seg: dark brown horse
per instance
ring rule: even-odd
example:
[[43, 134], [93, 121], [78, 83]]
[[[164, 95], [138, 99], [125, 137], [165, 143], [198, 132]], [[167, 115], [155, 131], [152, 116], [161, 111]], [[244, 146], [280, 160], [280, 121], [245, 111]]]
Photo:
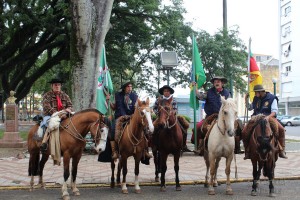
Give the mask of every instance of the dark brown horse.
[[[64, 183], [62, 187], [62, 193], [63, 199], [69, 199], [69, 194], [67, 190], [67, 181], [69, 177], [70, 173], [69, 168], [70, 163], [70, 159], [72, 159], [72, 171], [71, 186], [72, 190], [75, 195], [80, 195], [79, 191], [76, 186], [77, 167], [86, 143], [85, 138], [88, 132], [90, 132], [95, 141], [95, 146], [96, 151], [103, 151], [105, 147], [108, 130], [106, 126], [103, 122], [103, 116], [98, 110], [94, 109], [88, 109], [75, 113], [72, 117], [68, 118], [61, 122], [59, 129], [59, 136], [61, 151], [63, 157], [64, 173]], [[37, 141], [36, 136], [39, 125], [37, 124], [30, 129], [28, 136], [28, 150], [30, 154], [28, 173], [31, 178], [30, 186], [31, 186], [30, 190], [33, 191], [34, 180], [34, 176], [39, 176], [39, 185], [44, 188], [45, 186], [43, 179], [43, 171], [45, 164], [49, 158], [50, 152], [50, 147], [44, 154], [43, 152], [40, 160], [40, 142]]]
[[[128, 190], [126, 185], [127, 165], [127, 161], [128, 157], [133, 156], [135, 161], [135, 192], [140, 193], [141, 191], [138, 178], [139, 172], [139, 165], [141, 160], [144, 155], [145, 149], [147, 145], [147, 141], [144, 132], [148, 126], [151, 133], [154, 129], [152, 122], [149, 104], [149, 98], [145, 101], [141, 101], [138, 99], [135, 105], [135, 111], [131, 117], [129, 122], [120, 133], [120, 136], [116, 131], [115, 140], [118, 144], [120, 155], [117, 176], [117, 182], [121, 181], [120, 180], [120, 173], [122, 169], [123, 178], [121, 186], [122, 188], [122, 193], [127, 194]], [[121, 118], [118, 118], [116, 125], [116, 130], [120, 128], [117, 128], [120, 126]], [[114, 185], [114, 183], [111, 184]]]
[[[260, 177], [262, 168], [263, 170], [263, 175], [269, 178], [269, 196], [275, 196], [274, 191], [274, 187], [273, 183], [274, 175], [275, 164], [278, 158], [278, 153], [275, 147], [275, 139], [274, 132], [276, 132], [277, 124], [275, 123], [269, 123], [272, 121], [267, 120], [264, 115], [259, 115], [252, 119], [254, 122], [252, 127], [250, 127], [250, 131], [248, 137], [250, 137], [249, 144], [249, 153], [253, 167], [253, 180], [251, 196], [257, 196], [257, 187]], [[248, 126], [251, 123], [249, 122]]]
[[168, 100], [164, 100], [160, 99], [159, 101], [158, 110], [159, 114], [158, 118], [155, 123], [155, 132], [153, 140], [153, 150], [155, 166], [156, 180], [158, 180], [158, 173], [161, 172], [161, 186], [160, 190], [165, 192], [166, 188], [165, 179], [165, 175], [167, 168], [167, 163], [166, 165], [167, 159], [169, 154], [173, 154], [174, 158], [174, 164], [176, 187], [176, 191], [181, 191], [181, 187], [179, 182], [179, 160], [183, 143], [183, 135], [179, 123], [177, 119], [176, 110], [173, 109], [172, 104], [172, 97]]

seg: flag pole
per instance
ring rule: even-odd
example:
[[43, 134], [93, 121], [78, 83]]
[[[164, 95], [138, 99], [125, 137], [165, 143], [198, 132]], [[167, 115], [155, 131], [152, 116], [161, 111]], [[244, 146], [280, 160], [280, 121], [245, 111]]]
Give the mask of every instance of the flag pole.
[[[194, 123], [194, 149], [196, 152], [197, 148], [197, 142], [198, 144], [197, 137], [197, 130], [196, 125], [197, 121], [196, 114], [196, 89], [197, 85], [196, 83], [194, 87], [193, 85], [193, 107]], [[192, 78], [192, 82], [193, 82], [197, 81], [195, 79], [196, 72], [195, 59], [194, 45], [195, 45], [194, 43], [195, 39], [193, 34], [193, 43], [192, 47], [193, 45], [192, 56], [192, 70], [193, 70], [192, 74], [193, 74]]]
[[247, 111], [246, 118], [248, 123], [248, 113], [249, 115], [248, 111], [249, 105], [250, 89], [250, 60], [251, 54], [250, 56], [251, 52], [251, 36], [249, 39], [248, 58], [248, 76], [247, 87], [248, 85], [247, 91], [247, 95], [248, 93], [246, 100], [246, 113]]

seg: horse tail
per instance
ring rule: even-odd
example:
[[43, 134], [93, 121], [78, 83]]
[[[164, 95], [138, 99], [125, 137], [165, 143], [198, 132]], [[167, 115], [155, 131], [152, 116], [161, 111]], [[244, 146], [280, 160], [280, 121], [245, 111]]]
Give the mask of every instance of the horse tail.
[[28, 171], [28, 175], [31, 176], [35, 176], [39, 175], [39, 171], [40, 167], [39, 165], [40, 161], [40, 152], [38, 151], [39, 152], [34, 152], [30, 154], [29, 164]]

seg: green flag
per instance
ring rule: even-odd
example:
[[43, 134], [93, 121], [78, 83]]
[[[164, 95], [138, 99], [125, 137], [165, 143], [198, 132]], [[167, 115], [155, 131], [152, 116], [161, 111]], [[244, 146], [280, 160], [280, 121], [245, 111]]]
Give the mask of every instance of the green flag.
[[106, 114], [109, 109], [109, 101], [106, 101], [106, 95], [108, 94], [112, 94], [113, 92], [113, 85], [109, 71], [106, 61], [106, 59], [105, 46], [103, 46], [101, 54], [99, 71], [99, 75], [98, 79], [96, 103], [96, 107], [102, 114]]
[[[192, 65], [191, 78], [191, 82], [196, 82], [198, 87], [197, 89], [199, 88], [205, 83], [206, 79], [205, 73], [203, 67], [199, 52], [195, 37], [193, 35], [193, 39], [192, 43], [193, 47], [192, 54]], [[190, 96], [190, 107], [197, 109], [199, 108], [199, 102], [196, 100], [195, 95], [195, 90], [193, 85], [191, 83], [190, 88], [191, 89]]]

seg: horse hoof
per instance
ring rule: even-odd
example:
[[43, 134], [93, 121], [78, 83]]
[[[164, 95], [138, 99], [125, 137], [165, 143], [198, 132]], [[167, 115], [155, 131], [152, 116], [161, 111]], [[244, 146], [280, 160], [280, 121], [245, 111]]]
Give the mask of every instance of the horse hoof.
[[63, 200], [70, 200], [70, 196], [69, 195], [65, 195], [64, 197], [63, 195]]
[[209, 186], [208, 183], [205, 183], [204, 186], [206, 188], [210, 187]]
[[80, 192], [78, 191], [77, 191], [73, 193], [75, 196], [80, 196]]
[[226, 193], [226, 195], [233, 195], [233, 191], [231, 190], [227, 190]]
[[159, 182], [159, 178], [157, 176], [155, 179], [155, 182]]
[[275, 193], [269, 193], [269, 197], [276, 197]]
[[135, 192], [136, 194], [140, 194], [141, 193], [141, 189], [136, 189]]
[[208, 195], [215, 195], [216, 194], [214, 190], [209, 190], [208, 193]]
[[213, 183], [213, 187], [217, 187], [218, 185], [218, 183]]
[[122, 192], [124, 194], [128, 194], [128, 190], [127, 189], [123, 189]]
[[165, 186], [160, 188], [160, 192], [166, 192], [166, 187]]
[[176, 187], [176, 191], [182, 191], [182, 190], [181, 186], [177, 186], [179, 187]]
[[251, 194], [251, 196], [257, 196], [257, 192], [256, 191], [252, 191]]

